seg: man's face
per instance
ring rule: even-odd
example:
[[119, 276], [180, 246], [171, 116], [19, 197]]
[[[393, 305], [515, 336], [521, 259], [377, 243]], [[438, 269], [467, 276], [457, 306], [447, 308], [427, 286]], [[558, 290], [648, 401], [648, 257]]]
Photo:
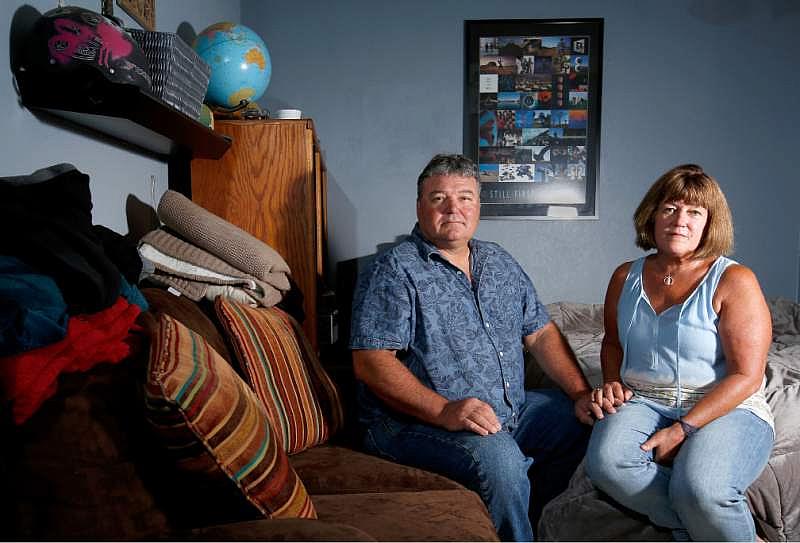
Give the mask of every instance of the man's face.
[[437, 175], [426, 179], [423, 183], [420, 197], [417, 202], [417, 216], [420, 228], [424, 236], [440, 249], [456, 249], [465, 247], [477, 228], [480, 214], [480, 207], [478, 183], [474, 178], [455, 175]]

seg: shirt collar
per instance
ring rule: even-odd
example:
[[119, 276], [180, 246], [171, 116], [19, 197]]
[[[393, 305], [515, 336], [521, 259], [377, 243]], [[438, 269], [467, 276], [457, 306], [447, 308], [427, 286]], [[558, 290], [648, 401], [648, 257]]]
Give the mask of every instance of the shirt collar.
[[[417, 222], [412, 230], [410, 237], [411, 239], [416, 245], [420, 255], [424, 259], [429, 260], [434, 255], [438, 255], [441, 259], [441, 253], [436, 246], [424, 237], [418, 222]], [[478, 246], [475, 239], [469, 239], [468, 244], [472, 255]]]

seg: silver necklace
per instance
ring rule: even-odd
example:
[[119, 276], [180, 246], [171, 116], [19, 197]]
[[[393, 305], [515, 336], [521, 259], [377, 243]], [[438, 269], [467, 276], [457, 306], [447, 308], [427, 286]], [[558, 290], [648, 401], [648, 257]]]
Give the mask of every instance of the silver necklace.
[[674, 278], [673, 278], [671, 273], [669, 271], [663, 278], [663, 284], [667, 286], [671, 286], [674, 282]]

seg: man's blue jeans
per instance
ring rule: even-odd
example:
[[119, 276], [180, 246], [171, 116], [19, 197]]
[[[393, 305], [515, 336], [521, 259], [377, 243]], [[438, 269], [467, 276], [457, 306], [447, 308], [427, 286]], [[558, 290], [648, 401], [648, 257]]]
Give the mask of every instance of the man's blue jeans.
[[654, 402], [634, 399], [595, 424], [586, 458], [586, 470], [594, 485], [628, 508], [648, 516], [654, 524], [672, 529], [677, 540], [687, 535], [696, 541], [755, 541], [754, 523], [746, 501], [745, 491], [763, 470], [771, 451], [774, 437], [771, 426], [748, 410], [736, 409], [704, 426], [682, 443], [671, 468], [654, 462], [653, 452], [643, 452], [639, 446], [658, 430], [674, 423], [677, 414]]
[[496, 434], [484, 436], [465, 431], [453, 432], [423, 424], [386, 420], [368, 427], [365, 438], [365, 446], [368, 451], [400, 463], [414, 466], [447, 476], [479, 494], [487, 506], [500, 538], [505, 541], [533, 541], [533, 526], [544, 504], [566, 488], [568, 481], [584, 454], [590, 428], [580, 423], [574, 416], [573, 402], [558, 390], [526, 391], [526, 401], [519, 414], [516, 425], [506, 425]]

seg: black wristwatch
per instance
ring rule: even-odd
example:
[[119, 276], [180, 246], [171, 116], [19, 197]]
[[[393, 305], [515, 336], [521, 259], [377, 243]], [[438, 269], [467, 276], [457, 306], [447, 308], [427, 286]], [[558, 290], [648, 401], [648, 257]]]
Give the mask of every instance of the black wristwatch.
[[678, 424], [679, 423], [685, 435], [685, 438], [688, 438], [698, 431], [699, 428], [683, 420], [678, 420]]

